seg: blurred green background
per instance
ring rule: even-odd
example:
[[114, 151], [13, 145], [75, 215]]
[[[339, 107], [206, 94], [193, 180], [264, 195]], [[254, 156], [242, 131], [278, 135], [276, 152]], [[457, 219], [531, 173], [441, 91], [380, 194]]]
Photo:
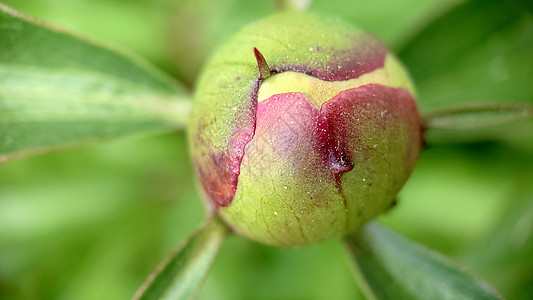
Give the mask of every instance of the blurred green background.
[[[128, 299], [160, 260], [203, 220], [203, 209], [195, 187], [184, 133], [176, 133], [156, 137], [128, 138], [105, 144], [8, 162], [0, 165], [0, 299]], [[455, 258], [495, 286], [508, 299], [533, 299], [533, 122], [529, 120], [493, 129], [470, 132], [426, 132], [430, 145], [423, 154], [413, 175], [401, 193], [399, 205], [380, 218], [382, 222], [412, 238]], [[315, 0], [310, 11], [341, 16], [380, 38], [395, 51], [411, 71], [419, 91], [419, 106], [424, 111], [466, 102], [533, 101], [533, 6], [527, 1], [395, 0], [373, 1], [337, 1]], [[245, 24], [274, 12], [271, 1], [152, 0], [10, 0], [5, 3], [23, 12], [101, 41], [105, 41], [140, 54], [193, 89], [195, 78], [212, 49]], [[278, 249], [260, 245], [232, 236], [224, 245], [198, 299], [363, 299], [353, 279], [347, 256], [338, 240], [302, 248]]]

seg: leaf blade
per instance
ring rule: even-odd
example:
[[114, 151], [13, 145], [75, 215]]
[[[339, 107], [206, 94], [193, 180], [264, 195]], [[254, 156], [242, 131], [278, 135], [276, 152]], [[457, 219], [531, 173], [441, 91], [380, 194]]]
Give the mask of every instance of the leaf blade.
[[473, 0], [462, 3], [433, 21], [423, 30], [398, 54], [409, 70], [417, 86], [420, 97], [419, 106], [423, 110], [443, 108], [463, 103], [482, 102], [533, 102], [533, 93], [530, 87], [530, 80], [532, 73], [533, 60], [529, 50], [533, 44], [533, 22], [531, 5], [523, 1]]
[[40, 24], [0, 3], [0, 162], [16, 158], [133, 134], [160, 132], [183, 128], [187, 121], [190, 104], [186, 91], [175, 82], [140, 59], [84, 40], [61, 30]]
[[412, 242], [386, 229], [373, 221], [356, 233], [346, 237], [345, 242], [358, 272], [358, 277], [366, 284], [364, 290], [368, 298], [382, 300], [391, 299], [503, 299], [495, 290], [486, 283], [460, 270], [459, 266], [444, 256]]
[[141, 286], [132, 299], [137, 300], [160, 299], [191, 299], [199, 290], [200, 286], [217, 254], [228, 232], [228, 228], [215, 217], [208, 219], [208, 220], [182, 244], [166, 258], [160, 264]]

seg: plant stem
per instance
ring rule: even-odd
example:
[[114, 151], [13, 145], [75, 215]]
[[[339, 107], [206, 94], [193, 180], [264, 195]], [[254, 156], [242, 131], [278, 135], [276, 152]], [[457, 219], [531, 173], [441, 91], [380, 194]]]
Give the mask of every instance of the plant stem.
[[514, 122], [533, 117], [533, 105], [526, 103], [482, 103], [480, 104], [470, 104], [433, 111], [422, 115], [423, 125], [425, 129], [460, 130], [471, 130], [487, 128]]
[[274, 0], [273, 2], [275, 10], [279, 12], [286, 11], [307, 11], [309, 8], [312, 2], [312, 0]]

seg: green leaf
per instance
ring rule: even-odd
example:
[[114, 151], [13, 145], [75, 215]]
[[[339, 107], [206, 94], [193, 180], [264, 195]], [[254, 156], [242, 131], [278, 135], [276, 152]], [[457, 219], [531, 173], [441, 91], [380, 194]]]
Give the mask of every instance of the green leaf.
[[140, 59], [74, 36], [60, 29], [44, 25], [0, 3], [0, 162], [14, 158], [23, 157], [102, 140], [135, 134], [162, 132], [185, 127], [190, 106], [189, 96], [178, 84]]
[[358, 232], [345, 238], [346, 244], [352, 256], [364, 292], [368, 299], [430, 299], [434, 300], [445, 299], [503, 299], [494, 289], [484, 282], [464, 272], [463, 268], [457, 265], [444, 256], [406, 239], [388, 230], [377, 223], [373, 222], [368, 224]]
[[158, 299], [171, 299], [176, 300], [193, 298], [199, 290], [200, 286], [207, 274], [211, 265], [215, 258], [222, 243], [228, 232], [227, 227], [214, 217], [207, 220], [203, 226], [193, 234], [161, 263], [134, 295], [133, 299], [137, 300]]
[[515, 155], [522, 165], [527, 167], [522, 169], [517, 175], [517, 180], [505, 200], [499, 208], [500, 218], [493, 218], [494, 222], [483, 238], [476, 241], [477, 243], [462, 256], [462, 260], [467, 261], [486, 276], [484, 277], [498, 285], [498, 289], [510, 299], [533, 299], [533, 195], [533, 181], [530, 176], [533, 172], [533, 167], [529, 164]]
[[433, 111], [425, 113], [422, 117], [425, 129], [461, 130], [467, 130], [487, 128], [514, 122], [533, 117], [533, 105], [526, 103], [495, 103], [491, 104], [479, 104], [463, 105], [440, 110]]
[[342, 17], [346, 19], [362, 29], [369, 32], [387, 44], [391, 50], [395, 53], [404, 46], [431, 21], [464, 0], [431, 1], [423, 0], [389, 0], [371, 1], [355, 0], [337, 0], [333, 2], [328, 0], [314, 0], [311, 6], [311, 11], [323, 14], [328, 14]]
[[471, 0], [463, 3], [440, 17], [430, 24], [422, 31], [398, 54], [409, 70], [417, 86], [420, 98], [419, 105], [422, 110], [444, 108], [463, 103], [482, 102], [533, 102], [533, 89], [531, 89], [531, 79], [533, 75], [533, 57], [530, 52], [533, 47], [533, 17], [531, 1], [511, 0], [507, 1], [493, 0]]

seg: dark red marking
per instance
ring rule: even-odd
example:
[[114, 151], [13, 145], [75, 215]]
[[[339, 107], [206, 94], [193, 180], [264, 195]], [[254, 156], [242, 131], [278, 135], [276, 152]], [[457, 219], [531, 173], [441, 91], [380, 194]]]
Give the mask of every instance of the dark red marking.
[[406, 125], [408, 148], [405, 153], [409, 156], [404, 158], [404, 163], [411, 163], [417, 160], [409, 155], [417, 156], [419, 151], [422, 147], [422, 127], [415, 100], [408, 90], [401, 88], [393, 88], [377, 84], [370, 84], [360, 87], [343, 91], [330, 100], [322, 104], [321, 111], [328, 121], [328, 128], [333, 140], [338, 144], [339, 152], [345, 160], [352, 161], [356, 152], [363, 153], [369, 149], [362, 147], [361, 139], [366, 138], [365, 133], [358, 124], [371, 124], [379, 130], [385, 130], [390, 126]]
[[[258, 88], [260, 82], [258, 79], [250, 96], [251, 102], [239, 115], [236, 123], [241, 125], [234, 128], [233, 134], [226, 150], [222, 152], [215, 152], [202, 155], [208, 158], [206, 163], [201, 164], [195, 161], [196, 169], [202, 184], [207, 195], [216, 207], [224, 207], [229, 205], [233, 199], [235, 194], [240, 173], [240, 167], [244, 154], [245, 146], [253, 139], [255, 132]], [[212, 146], [208, 145], [204, 148], [211, 150]], [[200, 143], [209, 143], [201, 140]], [[203, 136], [200, 132], [197, 136]]]
[[[248, 163], [254, 168], [268, 167], [270, 160], [281, 159], [287, 162], [289, 168], [293, 168], [297, 175], [307, 177], [312, 176], [318, 178], [323, 178], [324, 174], [332, 174], [331, 178], [337, 182], [340, 188], [340, 175], [353, 169], [353, 164], [346, 159], [345, 149], [339, 148], [339, 143], [335, 140], [328, 127], [328, 119], [310, 101], [304, 93], [286, 93], [272, 96], [258, 104], [256, 134], [254, 139], [247, 147], [247, 153], [252, 156], [254, 161]], [[267, 160], [266, 166], [257, 162], [259, 160]], [[260, 173], [256, 170], [255, 177], [261, 178]], [[305, 174], [298, 174], [298, 172], [305, 172]]]
[[371, 37], [367, 36], [358, 37], [354, 42], [354, 46], [348, 49], [338, 50], [331, 51], [330, 55], [332, 59], [325, 64], [295, 65], [289, 65], [271, 66], [271, 73], [279, 73], [289, 71], [304, 73], [322, 80], [329, 81], [339, 81], [357, 78], [362, 75], [383, 67], [388, 50], [385, 45]]

